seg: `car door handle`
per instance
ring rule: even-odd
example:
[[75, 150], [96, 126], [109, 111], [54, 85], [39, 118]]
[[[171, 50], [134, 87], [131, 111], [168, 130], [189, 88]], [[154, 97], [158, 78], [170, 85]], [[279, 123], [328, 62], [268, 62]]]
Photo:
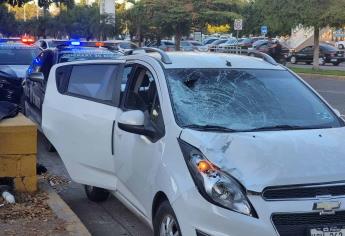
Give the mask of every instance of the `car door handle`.
[[113, 156], [114, 154], [114, 134], [115, 124], [115, 120], [114, 120], [112, 125], [111, 140], [111, 152]]

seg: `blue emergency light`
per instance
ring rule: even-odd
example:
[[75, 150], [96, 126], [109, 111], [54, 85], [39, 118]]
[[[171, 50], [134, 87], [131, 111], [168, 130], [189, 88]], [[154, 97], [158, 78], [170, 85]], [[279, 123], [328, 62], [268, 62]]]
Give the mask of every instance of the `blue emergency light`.
[[71, 44], [73, 46], [80, 46], [81, 43], [78, 41], [72, 41]]

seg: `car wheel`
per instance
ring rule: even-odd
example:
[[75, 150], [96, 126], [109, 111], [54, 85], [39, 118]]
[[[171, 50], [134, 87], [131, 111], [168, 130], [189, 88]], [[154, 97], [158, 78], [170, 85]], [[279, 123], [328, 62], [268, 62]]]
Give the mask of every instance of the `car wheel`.
[[168, 201], [164, 201], [159, 207], [155, 215], [153, 225], [154, 223], [154, 236], [165, 236], [169, 235], [176, 236], [182, 236], [181, 231], [175, 214], [173, 210]]
[[324, 58], [320, 57], [322, 58], [319, 58], [319, 65], [325, 65], [325, 61]]
[[334, 63], [331, 63], [335, 66], [339, 66], [340, 63], [338, 62]]
[[344, 45], [340, 44], [338, 46], [339, 49], [344, 49]]
[[85, 192], [89, 200], [93, 201], [94, 202], [101, 202], [106, 201], [109, 197], [110, 193], [108, 190], [92, 186], [88, 185], [85, 185]]
[[255, 57], [255, 54], [251, 53], [248, 55], [251, 57]]
[[293, 55], [290, 59], [290, 61], [292, 64], [296, 64], [297, 62], [297, 58], [294, 56]]
[[311, 65], [313, 63], [311, 62], [306, 62], [307, 65]]

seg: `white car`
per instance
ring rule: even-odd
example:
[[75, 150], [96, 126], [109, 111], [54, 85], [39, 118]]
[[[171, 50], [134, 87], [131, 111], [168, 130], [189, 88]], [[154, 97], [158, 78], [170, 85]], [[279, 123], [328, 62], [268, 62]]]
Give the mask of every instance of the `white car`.
[[340, 49], [345, 49], [345, 41], [339, 41], [335, 43], [335, 47], [339, 48]]
[[269, 57], [257, 58], [237, 55], [173, 52], [167, 54], [159, 49], [146, 49], [160, 53], [138, 53], [116, 60], [70, 62], [53, 66], [48, 82], [44, 101], [42, 126], [44, 133], [56, 148], [73, 180], [84, 185], [88, 197], [95, 201], [107, 200], [109, 193], [113, 194], [152, 228], [156, 236], [178, 235], [191, 236], [279, 236], [318, 236], [345, 235], [345, 128], [339, 112], [333, 109], [309, 85], [288, 69], [276, 63]]

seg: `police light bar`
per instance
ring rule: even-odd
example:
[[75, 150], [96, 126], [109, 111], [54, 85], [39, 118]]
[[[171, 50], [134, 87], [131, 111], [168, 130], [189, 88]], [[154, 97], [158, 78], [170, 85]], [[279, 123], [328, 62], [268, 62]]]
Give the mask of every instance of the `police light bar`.
[[33, 37], [29, 37], [25, 36], [21, 38], [21, 42], [25, 44], [33, 44], [35, 41]]
[[71, 43], [69, 43], [73, 46], [80, 46], [81, 44], [81, 42], [79, 41], [71, 41]]

